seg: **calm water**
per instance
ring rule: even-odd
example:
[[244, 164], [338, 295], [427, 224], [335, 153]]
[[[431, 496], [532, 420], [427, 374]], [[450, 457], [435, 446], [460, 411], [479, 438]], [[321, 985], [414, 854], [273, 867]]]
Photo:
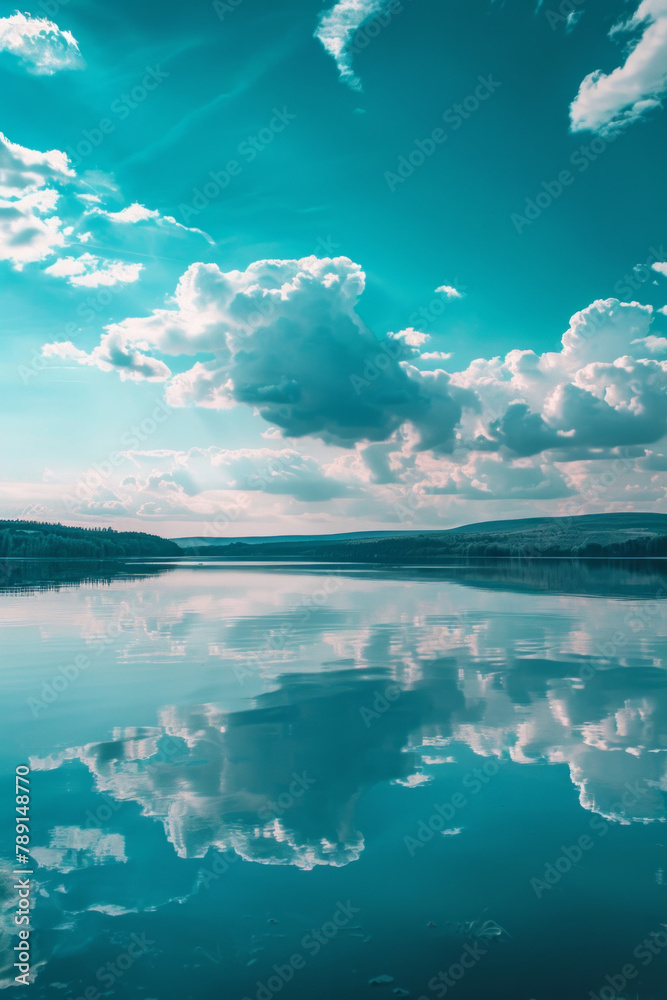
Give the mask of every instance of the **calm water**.
[[[666, 578], [649, 566], [496, 563], [490, 567], [396, 573], [326, 567], [176, 567], [150, 575], [6, 592], [0, 598], [2, 635], [3, 781], [12, 838], [15, 765], [31, 765], [34, 984], [22, 994], [33, 998], [126, 997], [148, 1000], [391, 997], [526, 1000], [664, 998], [667, 978], [667, 673], [664, 667]], [[12, 997], [15, 894], [10, 864], [5, 864], [0, 967]]]

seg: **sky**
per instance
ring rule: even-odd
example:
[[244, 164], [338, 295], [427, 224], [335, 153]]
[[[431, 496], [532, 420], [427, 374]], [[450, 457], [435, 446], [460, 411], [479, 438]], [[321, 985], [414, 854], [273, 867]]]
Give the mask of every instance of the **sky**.
[[20, 10], [0, 5], [0, 409], [0, 516], [180, 535], [232, 536], [447, 527], [498, 518], [638, 510], [667, 512], [667, 258], [664, 101], [667, 94], [667, 0], [339, 0], [230, 0], [148, 3], [41, 0]]

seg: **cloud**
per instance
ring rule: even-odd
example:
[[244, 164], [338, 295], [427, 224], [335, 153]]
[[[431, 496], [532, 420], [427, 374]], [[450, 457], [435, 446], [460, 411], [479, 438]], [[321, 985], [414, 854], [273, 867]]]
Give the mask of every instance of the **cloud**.
[[[119, 199], [120, 193], [107, 177], [90, 171], [80, 178], [70, 165], [67, 155], [60, 150], [38, 151], [12, 142], [0, 132], [0, 260], [7, 260], [15, 270], [22, 270], [27, 264], [37, 264], [53, 256], [64, 247], [88, 242], [94, 234], [100, 244], [111, 229], [118, 238], [118, 231], [129, 224], [142, 225], [150, 257], [155, 255], [154, 228], [174, 236], [195, 235], [213, 243], [212, 238], [202, 231], [183, 226], [171, 217], [136, 203], [116, 211], [99, 206], [105, 198]], [[96, 258], [85, 254], [80, 257], [62, 257], [48, 268], [50, 274], [69, 278], [72, 285], [92, 287], [136, 280], [139, 274], [138, 266], [110, 260], [105, 267], [92, 266]]]
[[322, 502], [337, 498], [353, 496], [358, 492], [357, 484], [333, 475], [314, 458], [292, 449], [248, 448], [234, 450], [212, 447], [205, 449], [194, 448], [187, 452], [127, 452], [127, 456], [136, 466], [150, 470], [145, 476], [126, 477], [120, 485], [130, 491], [153, 492], [161, 496], [166, 492], [182, 493], [191, 496], [219, 491], [255, 492], [289, 496], [300, 502]]
[[610, 34], [630, 33], [634, 36], [639, 32], [639, 37], [634, 40], [624, 63], [607, 75], [598, 69], [584, 79], [571, 106], [571, 128], [573, 132], [587, 130], [597, 132], [603, 135], [612, 133], [642, 118], [650, 111], [662, 106], [662, 98], [667, 89], [667, 0], [642, 0], [634, 15], [629, 20], [615, 24]]
[[352, 61], [354, 36], [359, 29], [382, 11], [388, 4], [388, 0], [340, 0], [332, 8], [321, 15], [315, 35], [335, 61], [342, 79], [352, 90], [362, 90], [360, 78], [354, 73]]
[[570, 496], [574, 491], [561, 473], [553, 464], [522, 459], [509, 461], [498, 455], [487, 455], [476, 453], [471, 455], [461, 464], [445, 461], [419, 461], [419, 471], [425, 474], [425, 478], [415, 486], [416, 493], [426, 495], [454, 495], [477, 500], [552, 500]]
[[65, 226], [54, 210], [60, 197], [54, 190], [29, 191], [17, 199], [0, 198], [0, 260], [9, 260], [16, 270], [22, 270], [25, 265], [43, 260], [54, 253], [56, 249], [65, 245], [66, 239], [72, 232], [71, 228]]
[[75, 361], [79, 364], [98, 367], [103, 371], [117, 370], [122, 380], [164, 381], [172, 374], [164, 362], [148, 356], [135, 349], [129, 347], [119, 335], [113, 330], [103, 336], [99, 345], [90, 353], [78, 349], [70, 342], [63, 342], [44, 345], [42, 352], [44, 357]]
[[58, 277], [65, 277], [70, 285], [88, 287], [111, 286], [121, 283], [130, 283], [137, 280], [143, 268], [142, 264], [121, 262], [117, 260], [105, 262], [100, 258], [88, 253], [83, 253], [78, 258], [70, 256], [58, 259], [51, 265], [45, 269], [45, 273]]
[[208, 242], [214, 246], [215, 242], [209, 234], [197, 228], [184, 226], [171, 216], [161, 216], [159, 211], [149, 209], [145, 206], [138, 203], [134, 203], [118, 211], [111, 211], [95, 207], [88, 210], [87, 215], [96, 215], [118, 224], [135, 224], [150, 221], [161, 227], [173, 227], [200, 235]]
[[443, 294], [446, 298], [451, 299], [459, 299], [463, 298], [463, 293], [458, 290], [454, 287], [449, 285], [442, 285], [435, 289], [435, 292]]
[[192, 368], [175, 376], [166, 389], [170, 405], [198, 405], [217, 409], [242, 403], [254, 407], [266, 421], [281, 428], [284, 437], [316, 436], [327, 443], [351, 447], [360, 440], [385, 440], [407, 420], [419, 430], [425, 447], [448, 450], [467, 393], [457, 388], [452, 395], [446, 372], [421, 372], [408, 362], [417, 357], [426, 335], [410, 329], [389, 336], [380, 344], [363, 323], [354, 309], [366, 282], [362, 269], [347, 258], [258, 261], [243, 271], [222, 272], [215, 264], [193, 264], [180, 279], [173, 301], [175, 308], [154, 310], [150, 316], [127, 319], [107, 328], [118, 347], [152, 349], [167, 355], [214, 354], [214, 360], [196, 361]]
[[511, 351], [505, 359], [475, 360], [466, 371], [452, 374], [452, 384], [474, 389], [485, 405], [461, 428], [470, 448], [477, 450], [502, 451], [525, 457], [554, 449], [564, 454], [583, 448], [605, 448], [652, 443], [667, 433], [667, 363], [647, 358], [645, 339], [650, 335], [652, 307], [610, 299], [596, 302], [573, 317], [562, 339], [562, 351], [538, 355], [531, 351]]
[[0, 132], [0, 260], [8, 260], [19, 271], [28, 263], [43, 260], [64, 244], [71, 230], [66, 227], [55, 211], [60, 196], [58, 187], [71, 181], [76, 176], [68, 164], [67, 155], [57, 150], [43, 152], [32, 150], [13, 143]]
[[71, 32], [62, 30], [53, 22], [17, 12], [9, 17], [0, 18], [0, 50], [16, 55], [29, 72], [38, 75], [52, 75], [60, 70], [73, 69], [83, 69], [85, 65], [80, 53], [78, 44]]
[[66, 182], [72, 180], [76, 175], [69, 165], [67, 154], [58, 150], [42, 152], [23, 147], [10, 141], [4, 134], [0, 132], [0, 196], [4, 198], [18, 197], [30, 190], [43, 187], [50, 182]]
[[[549, 452], [563, 461], [610, 449], [656, 443], [667, 433], [667, 362], [659, 359], [663, 339], [652, 335], [653, 307], [611, 299], [598, 301], [572, 317], [559, 352], [510, 351], [505, 358], [475, 359], [464, 371], [422, 370], [419, 361], [440, 363], [436, 352], [425, 351], [429, 337], [410, 327], [377, 342], [355, 310], [366, 281], [362, 269], [347, 258], [309, 259], [257, 261], [244, 271], [223, 272], [214, 264], [193, 264], [180, 279], [171, 306], [109, 326], [98, 348], [82, 356], [72, 344], [48, 346], [50, 356], [65, 355], [104, 369], [117, 368], [123, 377], [167, 380], [166, 399], [171, 406], [192, 405], [217, 409], [246, 404], [287, 438], [311, 437], [345, 448], [390, 441], [400, 429], [408, 430], [409, 451], [449, 455], [461, 463], [472, 453], [497, 454], [512, 461]], [[192, 357], [192, 366], [170, 378], [167, 366], [150, 354]], [[541, 473], [527, 489], [552, 490]]]

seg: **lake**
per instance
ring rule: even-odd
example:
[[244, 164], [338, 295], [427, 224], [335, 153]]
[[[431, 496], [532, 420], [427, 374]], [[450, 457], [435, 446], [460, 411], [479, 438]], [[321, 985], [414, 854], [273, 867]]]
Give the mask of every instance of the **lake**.
[[[657, 563], [494, 562], [435, 568], [183, 564], [77, 576], [15, 568], [0, 600], [2, 641], [3, 768], [9, 840], [13, 844], [15, 767], [29, 765], [32, 878], [31, 998], [127, 997], [139, 1000], [297, 1000], [409, 996], [418, 1000], [571, 1000], [664, 999], [667, 974], [667, 674], [664, 665], [667, 566]], [[13, 858], [2, 867], [2, 980], [13, 997], [16, 894]]]

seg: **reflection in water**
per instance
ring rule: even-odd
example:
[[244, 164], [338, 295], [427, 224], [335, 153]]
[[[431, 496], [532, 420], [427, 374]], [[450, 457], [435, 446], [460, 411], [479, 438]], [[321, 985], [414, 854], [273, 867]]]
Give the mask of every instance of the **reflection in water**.
[[[461, 581], [330, 570], [181, 569], [147, 580], [125, 580], [0, 604], [8, 628], [11, 667], [3, 681], [11, 709], [8, 718], [31, 765], [36, 802], [32, 842], [38, 888], [35, 997], [81, 995], [100, 965], [126, 945], [126, 936], [149, 928], [161, 951], [123, 984], [122, 995], [167, 999], [210, 996], [249, 997], [311, 927], [322, 926], [341, 900], [353, 899], [363, 913], [290, 988], [293, 1000], [314, 996], [324, 978], [337, 996], [365, 997], [369, 981], [390, 970], [396, 987], [433, 1000], [428, 979], [455, 961], [463, 948], [460, 928], [504, 927], [509, 932], [483, 942], [492, 956], [456, 988], [461, 1000], [487, 1000], [498, 981], [512, 984], [512, 1000], [561, 1000], [571, 981], [557, 970], [545, 985], [542, 972], [598, 925], [596, 942], [587, 941], [577, 974], [581, 998], [598, 989], [620, 948], [631, 948], [664, 919], [665, 821], [667, 814], [667, 673], [662, 665], [664, 622], [660, 571], [605, 567], [577, 576], [570, 564], [557, 583], [555, 565], [518, 571], [497, 561], [492, 568], [461, 571]], [[53, 685], [55, 663], [70, 663], [83, 650], [92, 664], [33, 716], [25, 699]], [[583, 833], [595, 847], [538, 897], [532, 888]], [[11, 882], [4, 872], [2, 925], [11, 931]], [[655, 998], [654, 968], [636, 989], [640, 1000]], [[4, 949], [5, 986], [12, 962]]]
[[118, 560], [107, 562], [103, 560], [60, 560], [38, 559], [26, 560], [17, 558], [5, 557], [0, 559], [0, 593], [30, 593], [46, 590], [56, 590], [84, 585], [110, 585], [113, 580], [132, 579], [140, 580], [151, 576], [168, 572], [173, 568], [168, 565], [140, 565]]
[[181, 711], [172, 705], [161, 712], [161, 726], [152, 730], [118, 730], [111, 741], [66, 751], [32, 763], [33, 769], [50, 768], [77, 757], [91, 770], [98, 790], [118, 800], [139, 802], [144, 814], [161, 819], [170, 842], [180, 857], [203, 857], [210, 848], [232, 849], [246, 859], [266, 863], [290, 863], [307, 870], [317, 864], [340, 865], [355, 860], [363, 849], [363, 833], [356, 829], [355, 806], [363, 792], [381, 781], [408, 781], [422, 770], [418, 733], [434, 735], [444, 745], [451, 735], [450, 719], [455, 710], [460, 724], [471, 724], [478, 710], [467, 711], [457, 684], [456, 663], [429, 663], [423, 679], [407, 690], [392, 684], [386, 671], [366, 677], [353, 670], [318, 677], [298, 675], [286, 678], [277, 691], [261, 696], [252, 710], [228, 714], [212, 703]]
[[508, 669], [485, 669], [454, 659], [425, 661], [411, 686], [399, 686], [387, 671], [341, 671], [320, 676], [294, 675], [284, 678], [277, 690], [258, 697], [252, 710], [226, 714], [219, 705], [207, 704], [185, 709], [170, 705], [160, 711], [159, 725], [151, 729], [117, 729], [111, 740], [65, 751], [30, 761], [34, 770], [54, 768], [74, 759], [83, 762], [93, 776], [97, 790], [116, 801], [139, 803], [143, 814], [160, 820], [170, 843], [181, 858], [204, 857], [209, 849], [232, 850], [247, 860], [270, 864], [293, 864], [306, 870], [320, 864], [338, 866], [357, 859], [365, 842], [354, 813], [360, 796], [377, 783], [399, 781], [411, 786], [429, 778], [424, 765], [447, 768], [449, 753], [463, 743], [479, 756], [529, 765], [540, 761], [567, 764], [583, 807], [618, 823], [664, 821], [666, 813], [667, 762], [667, 676], [659, 667], [626, 669], [599, 666], [585, 685], [579, 678], [580, 665], [529, 659]]

